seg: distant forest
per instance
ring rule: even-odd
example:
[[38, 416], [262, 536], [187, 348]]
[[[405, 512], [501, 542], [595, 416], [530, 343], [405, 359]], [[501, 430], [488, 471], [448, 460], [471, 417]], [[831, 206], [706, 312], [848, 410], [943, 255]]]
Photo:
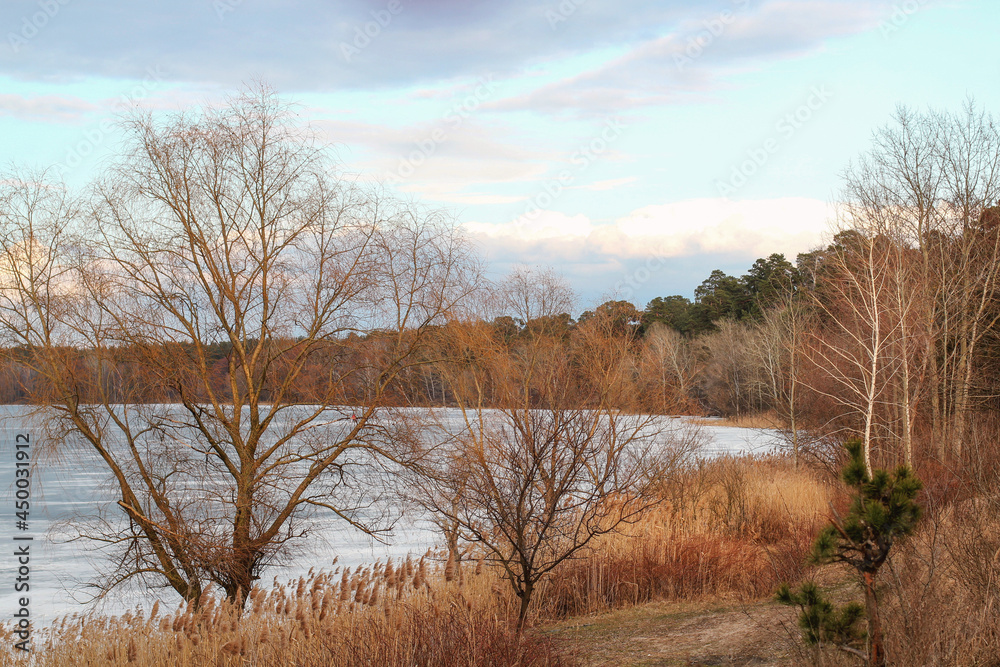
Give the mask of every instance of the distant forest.
[[[958, 237], [934, 234], [926, 249], [901, 246], [889, 236], [852, 228], [837, 234], [831, 245], [798, 256], [794, 265], [779, 253], [758, 260], [739, 278], [715, 269], [696, 289], [694, 301], [679, 295], [654, 298], [642, 309], [625, 300], [608, 301], [574, 319], [567, 311], [536, 316], [505, 314], [488, 320], [466, 319], [433, 326], [420, 343], [419, 361], [400, 369], [385, 389], [375, 392], [370, 383], [396, 333], [352, 333], [312, 348], [294, 386], [284, 389], [284, 400], [333, 405], [453, 406], [458, 404], [441, 364], [454, 364], [454, 331], [465, 328], [483, 329], [510, 354], [538, 336], [549, 338], [582, 368], [587, 364], [585, 339], [596, 326], [629, 349], [630, 365], [616, 399], [622, 409], [667, 414], [738, 416], [766, 414], [794, 434], [869, 430], [872, 438], [912, 448], [913, 433], [940, 431], [960, 416], [985, 419], [1000, 406], [1000, 339], [994, 326], [1000, 315], [996, 278], [1000, 208], [988, 208]], [[80, 402], [153, 403], [234, 398], [232, 342], [119, 346], [100, 350], [63, 348], [78, 373], [74, 382]], [[29, 403], [45, 392], [33, 368], [31, 348], [7, 348], [0, 373], [0, 401], [9, 404]], [[283, 356], [289, 362], [299, 354], [299, 339], [270, 340], [271, 348], [284, 348], [269, 367], [260, 398], [265, 403], [284, 377]], [[516, 291], [518, 285], [552, 293], [569, 289], [549, 272], [525, 270], [494, 290]], [[150, 375], [149, 355], [172, 360], [170, 377]], [[934, 288], [937, 299], [914, 280], [929, 276], [952, 281]], [[965, 257], [968, 265], [922, 266], [929, 259], [953, 261]], [[201, 363], [206, 364], [206, 384], [202, 386]], [[258, 342], [248, 340], [251, 353]]]
[[[762, 414], [788, 433], [796, 451], [810, 439], [854, 434], [891, 459], [908, 461], [927, 453], [944, 460], [978, 443], [1000, 405], [1000, 206], [1000, 156], [990, 118], [971, 106], [957, 115], [902, 113], [847, 173], [836, 233], [830, 244], [790, 260], [778, 253], [759, 259], [740, 278], [715, 270], [694, 290], [694, 300], [674, 294], [655, 298], [643, 307], [626, 301], [608, 301], [572, 319], [572, 289], [548, 270], [523, 268], [492, 286], [482, 278], [481, 261], [458, 231], [438, 215], [341, 185], [305, 185], [286, 201], [313, 215], [286, 229], [285, 212], [275, 213], [272, 243], [243, 211], [248, 195], [214, 189], [206, 169], [206, 190], [191, 194], [170, 177], [171, 160], [195, 174], [218, 155], [183, 152], [165, 127], [166, 153], [134, 156], [137, 167], [116, 172], [124, 184], [99, 192], [89, 215], [68, 193], [24, 179], [5, 194], [3, 321], [7, 335], [0, 371], [0, 402], [60, 405], [179, 402], [266, 402], [377, 407], [458, 405], [463, 364], [472, 373], [486, 357], [514, 364], [543, 340], [574, 388], [564, 405], [613, 404], [623, 411], [743, 417]], [[219, 232], [192, 226], [182, 246], [173, 227], [205, 214], [218, 215]], [[595, 360], [615, 348], [614, 377], [589, 377]], [[297, 146], [272, 159], [309, 164], [315, 154]], [[540, 387], [524, 387], [526, 401], [547, 395]], [[478, 404], [490, 405], [489, 386], [477, 387]], [[245, 174], [235, 169], [231, 186], [238, 192]], [[192, 195], [205, 199], [198, 210], [187, 211]]]

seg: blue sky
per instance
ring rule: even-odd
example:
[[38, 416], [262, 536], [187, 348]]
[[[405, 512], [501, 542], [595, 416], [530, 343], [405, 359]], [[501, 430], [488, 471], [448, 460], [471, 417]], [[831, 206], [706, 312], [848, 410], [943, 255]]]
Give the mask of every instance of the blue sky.
[[551, 265], [575, 287], [584, 305], [614, 295], [642, 305], [655, 296], [691, 293], [715, 267], [741, 275], [757, 257], [780, 251], [791, 257], [822, 242], [849, 161], [867, 148], [872, 131], [889, 122], [896, 106], [957, 110], [970, 97], [989, 111], [1000, 108], [1000, 48], [995, 47], [1000, 4], [986, 0], [709, 0], [705, 2], [580, 0], [464, 2], [457, 0], [155, 0], [146, 2], [63, 0], [5, 0], [0, 9], [0, 162], [53, 168], [71, 184], [82, 185], [99, 172], [117, 141], [114, 116], [131, 103], [166, 110], [216, 102], [245, 82], [263, 79], [298, 107], [299, 114], [334, 144], [346, 174], [381, 183], [428, 207], [448, 209], [480, 246], [498, 275], [517, 263]]

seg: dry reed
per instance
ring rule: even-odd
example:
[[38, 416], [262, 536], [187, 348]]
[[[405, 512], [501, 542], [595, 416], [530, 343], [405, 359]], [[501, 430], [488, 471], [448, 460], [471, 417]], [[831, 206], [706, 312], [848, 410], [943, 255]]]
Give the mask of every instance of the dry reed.
[[[147, 614], [139, 611], [116, 617], [73, 614], [36, 634], [33, 665], [134, 665], [138, 666], [265, 665], [414, 665], [418, 666], [521, 665], [554, 666], [572, 664], [570, 658], [559, 654], [553, 640], [528, 633], [519, 638], [512, 627], [510, 606], [492, 591], [493, 578], [464, 576], [464, 585], [444, 583], [440, 566], [431, 568], [425, 558], [397, 563], [380, 563], [351, 572], [348, 568], [313, 575], [288, 584], [276, 584], [268, 590], [254, 589], [242, 617], [226, 604], [207, 594], [200, 608], [185, 604], [169, 614], [159, 615], [158, 604]], [[18, 665], [16, 654], [8, 653], [2, 659]]]
[[[514, 629], [515, 607], [509, 584], [487, 565], [449, 562], [443, 553], [429, 553], [421, 558], [318, 573], [291, 583], [252, 591], [243, 616], [209, 595], [198, 608], [188, 604], [163, 615], [157, 606], [147, 613], [138, 611], [114, 618], [74, 614], [35, 634], [35, 665], [398, 665], [484, 666], [489, 665], [575, 665], [573, 654], [551, 637], [531, 630], [519, 637]], [[744, 459], [704, 461], [661, 483], [659, 505], [625, 533], [602, 537], [583, 557], [562, 564], [537, 594], [531, 618], [533, 623], [657, 599], [685, 599], [736, 596], [767, 597], [779, 581], [798, 579], [811, 538], [824, 519], [830, 492], [807, 471], [794, 469], [783, 459]], [[14, 653], [0, 654], [8, 663], [16, 660]], [[10, 646], [9, 628], [4, 630], [5, 646]]]
[[541, 616], [559, 617], [594, 612], [654, 600], [684, 600], [734, 597], [743, 599], [768, 597], [781, 582], [799, 580], [812, 540], [825, 520], [832, 491], [807, 470], [796, 470], [784, 459], [743, 457], [705, 461], [664, 482], [659, 491], [664, 501], [626, 532], [609, 535], [595, 544], [587, 558], [569, 562], [553, 574], [541, 595]]

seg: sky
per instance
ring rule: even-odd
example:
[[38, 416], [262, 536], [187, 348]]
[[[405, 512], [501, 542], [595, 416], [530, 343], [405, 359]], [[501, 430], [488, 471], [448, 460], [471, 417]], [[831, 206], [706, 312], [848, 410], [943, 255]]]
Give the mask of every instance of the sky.
[[995, 0], [714, 0], [696, 1], [524, 0], [146, 0], [4, 0], [0, 5], [0, 166], [50, 169], [72, 186], [83, 186], [106, 166], [120, 137], [113, 120], [132, 104], [163, 112], [218, 103], [245, 85], [265, 81], [332, 145], [345, 177], [376, 182], [421, 206], [448, 211], [480, 248], [495, 277], [518, 265], [553, 267], [573, 286], [584, 306], [613, 298], [628, 299], [641, 308], [655, 296], [688, 296], [715, 268], [740, 276], [759, 258], [778, 252], [791, 259], [828, 239], [845, 170], [869, 147], [873, 131], [890, 123], [897, 108], [959, 110], [970, 98], [987, 111], [1000, 111], [1000, 49], [995, 45], [1000, 6]]

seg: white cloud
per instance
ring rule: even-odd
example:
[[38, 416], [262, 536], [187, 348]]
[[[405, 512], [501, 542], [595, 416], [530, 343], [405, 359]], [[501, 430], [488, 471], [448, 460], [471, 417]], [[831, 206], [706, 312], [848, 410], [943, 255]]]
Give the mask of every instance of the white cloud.
[[602, 115], [645, 106], [683, 103], [731, 86], [726, 76], [747, 69], [756, 69], [771, 61], [797, 57], [821, 49], [827, 41], [872, 29], [892, 11], [891, 0], [858, 3], [845, 0], [773, 0], [760, 3], [732, 3], [721, 12], [707, 5], [660, 35], [633, 42], [628, 52], [587, 71], [542, 86], [519, 95], [490, 102], [485, 106], [501, 110], [530, 110], [547, 113], [574, 111], [583, 115]]
[[512, 131], [508, 126], [486, 125], [472, 117], [457, 125], [440, 118], [434, 121], [411, 124], [400, 127], [365, 122], [325, 119], [315, 121], [311, 124], [332, 141], [350, 140], [350, 146], [363, 148], [362, 159], [352, 159], [352, 166], [391, 182], [397, 183], [402, 191], [437, 201], [453, 203], [507, 203], [524, 199], [524, 195], [483, 198], [482, 192], [468, 193], [464, 189], [509, 182], [531, 182], [542, 177], [546, 169], [545, 162], [553, 158], [536, 147], [526, 146], [509, 138]]
[[525, 200], [525, 196], [516, 196], [502, 195], [479, 192], [461, 192], [462, 185], [444, 184], [439, 187], [409, 186], [399, 187], [402, 193], [418, 195], [422, 198], [442, 202], [467, 205], [498, 205], [514, 203]]
[[546, 211], [531, 217], [523, 216], [506, 223], [495, 224], [472, 222], [464, 224], [467, 231], [492, 251], [551, 257], [553, 262], [592, 260], [599, 257], [621, 260], [657, 256], [664, 257], [688, 257], [703, 254], [743, 256], [750, 260], [780, 251], [790, 258], [819, 244], [833, 216], [833, 207], [819, 200], [802, 198], [734, 201], [723, 199], [699, 199], [639, 208], [610, 224], [594, 224], [585, 214], [570, 216], [560, 212]]
[[502, 243], [528, 243], [551, 240], [576, 240], [588, 238], [597, 230], [587, 217], [581, 214], [569, 216], [559, 212], [545, 211], [535, 216], [522, 216], [511, 222], [498, 224], [471, 222], [465, 223], [464, 228], [473, 235], [485, 239], [497, 240]]
[[98, 110], [98, 106], [92, 103], [77, 97], [52, 95], [44, 95], [27, 97], [14, 94], [0, 94], [0, 116], [8, 115], [28, 120], [63, 123], [81, 122], [86, 115]]

